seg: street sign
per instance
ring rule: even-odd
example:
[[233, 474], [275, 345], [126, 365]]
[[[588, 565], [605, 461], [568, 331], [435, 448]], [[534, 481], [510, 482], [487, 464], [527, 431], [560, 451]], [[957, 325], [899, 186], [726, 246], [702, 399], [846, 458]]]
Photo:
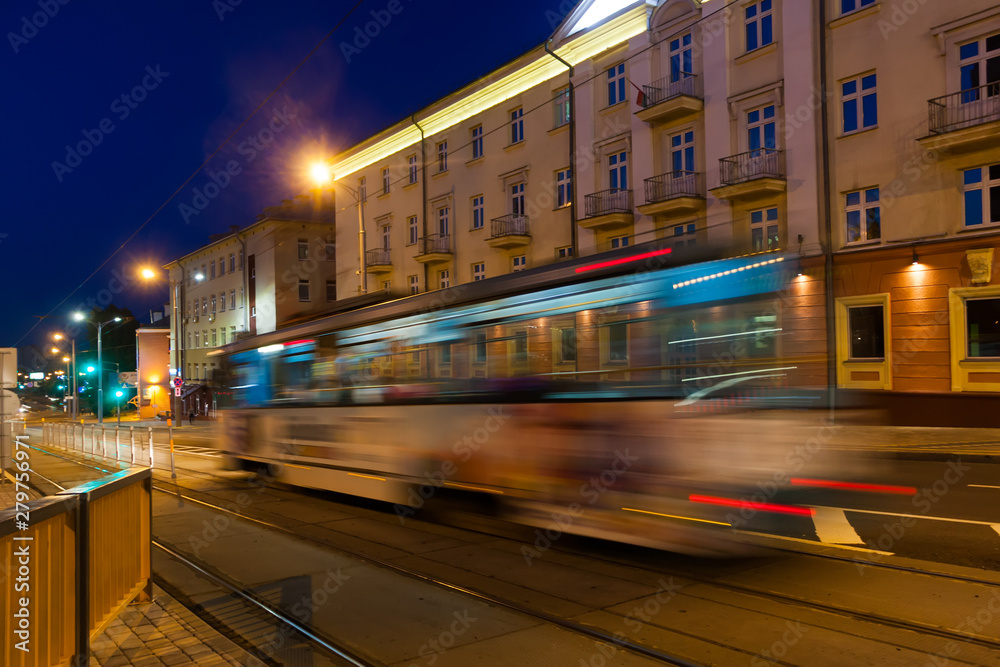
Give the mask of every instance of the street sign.
[[178, 397], [182, 395], [182, 391], [181, 388], [177, 387], [179, 388], [175, 388], [175, 396], [179, 396]]
[[17, 352], [16, 348], [0, 348], [0, 388], [13, 388], [17, 386]]
[[118, 374], [118, 379], [119, 383], [126, 385], [134, 386], [138, 384], [138, 372], [122, 372]]
[[183, 380], [181, 377], [178, 377], [174, 378], [173, 383], [175, 388], [181, 388], [183, 385]]
[[6, 418], [14, 416], [19, 414], [20, 406], [20, 400], [14, 392], [0, 388], [0, 417]]

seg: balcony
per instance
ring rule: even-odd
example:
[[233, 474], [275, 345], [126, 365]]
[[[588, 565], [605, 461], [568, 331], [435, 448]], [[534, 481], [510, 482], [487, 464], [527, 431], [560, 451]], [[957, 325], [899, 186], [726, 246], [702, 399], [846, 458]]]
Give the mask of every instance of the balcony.
[[995, 145], [1000, 136], [1000, 83], [995, 82], [975, 88], [929, 100], [928, 104], [929, 122], [929, 135], [919, 140], [927, 150], [936, 150], [958, 152], [973, 150]]
[[531, 240], [528, 217], [524, 215], [516, 214], [510, 214], [491, 220], [491, 235], [486, 241], [491, 247], [505, 249], [526, 246]]
[[387, 248], [377, 248], [375, 249], [367, 250], [365, 254], [366, 262], [366, 270], [370, 273], [378, 274], [391, 272], [392, 268], [392, 264], [390, 256], [390, 250]]
[[688, 73], [680, 73], [678, 78], [674, 75], [666, 77], [643, 87], [643, 109], [635, 113], [641, 120], [652, 123], [661, 123], [677, 120], [700, 112], [704, 106], [700, 89], [700, 80], [698, 76]]
[[450, 235], [435, 234], [419, 238], [418, 241], [418, 252], [415, 258], [416, 261], [427, 264], [446, 262], [450, 260], [452, 255], [450, 240]]
[[720, 159], [720, 187], [713, 189], [713, 193], [720, 199], [752, 199], [786, 191], [785, 156], [784, 151], [767, 148], [760, 148], [730, 157]]
[[609, 230], [631, 225], [634, 219], [632, 190], [617, 188], [612, 188], [585, 196], [585, 218], [579, 220], [578, 222], [581, 227], [592, 230]]
[[657, 215], [668, 216], [676, 214], [686, 214], [699, 210], [704, 206], [705, 194], [704, 174], [699, 172], [681, 171], [673, 171], [644, 180], [646, 204], [638, 207], [639, 211], [645, 215]]

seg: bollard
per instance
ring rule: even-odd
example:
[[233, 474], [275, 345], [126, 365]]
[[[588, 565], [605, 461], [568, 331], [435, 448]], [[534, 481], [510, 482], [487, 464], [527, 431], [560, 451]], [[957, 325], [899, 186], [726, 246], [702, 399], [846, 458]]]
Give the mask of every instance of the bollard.
[[120, 454], [120, 427], [116, 427], [115, 432], [115, 460], [119, 462]]
[[102, 433], [102, 458], [107, 458], [106, 448], [107, 444], [106, 431], [106, 426], [102, 425], [101, 429]]
[[149, 467], [154, 469], [154, 453], [153, 432], [153, 428], [148, 426], [149, 448]]
[[131, 465], [135, 466], [135, 438], [134, 427], [129, 426], [130, 436], [130, 443], [131, 461]]

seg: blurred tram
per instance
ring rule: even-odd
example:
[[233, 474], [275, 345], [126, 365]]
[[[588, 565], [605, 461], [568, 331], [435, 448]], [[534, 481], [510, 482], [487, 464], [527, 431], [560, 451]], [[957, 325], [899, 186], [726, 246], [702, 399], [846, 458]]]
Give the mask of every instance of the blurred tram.
[[796, 257], [774, 253], [693, 262], [680, 251], [652, 244], [358, 308], [231, 344], [221, 351], [234, 405], [222, 411], [223, 457], [229, 468], [263, 471], [282, 482], [396, 503], [393, 510], [403, 519], [428, 502], [461, 508], [486, 508], [514, 521], [539, 527], [544, 534], [574, 533], [693, 553], [719, 553], [733, 549], [732, 515], [742, 500], [759, 491], [762, 472], [787, 467], [787, 454], [816, 428], [788, 416], [798, 369], [805, 368], [781, 349], [791, 347], [783, 326], [783, 296], [796, 275]]

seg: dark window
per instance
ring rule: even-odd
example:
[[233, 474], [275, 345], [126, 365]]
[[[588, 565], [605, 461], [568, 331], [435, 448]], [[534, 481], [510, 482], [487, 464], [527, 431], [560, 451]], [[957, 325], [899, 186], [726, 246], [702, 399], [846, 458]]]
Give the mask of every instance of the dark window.
[[609, 326], [609, 360], [614, 362], [617, 361], [627, 361], [627, 323], [622, 322], [613, 324]]
[[884, 322], [884, 314], [883, 305], [867, 306], [853, 307], [849, 309], [850, 347], [850, 359], [880, 359], [885, 357]]
[[966, 310], [968, 357], [1000, 357], [1000, 297], [999, 298], [966, 300]]
[[447, 365], [451, 363], [451, 345], [446, 343], [441, 345], [441, 365]]
[[487, 335], [484, 333], [476, 333], [475, 356], [475, 361], [479, 363], [486, 361], [487, 355]]
[[575, 329], [561, 329], [561, 361], [565, 363], [570, 362], [575, 362], [577, 359], [576, 355], [577, 349], [576, 333]]

